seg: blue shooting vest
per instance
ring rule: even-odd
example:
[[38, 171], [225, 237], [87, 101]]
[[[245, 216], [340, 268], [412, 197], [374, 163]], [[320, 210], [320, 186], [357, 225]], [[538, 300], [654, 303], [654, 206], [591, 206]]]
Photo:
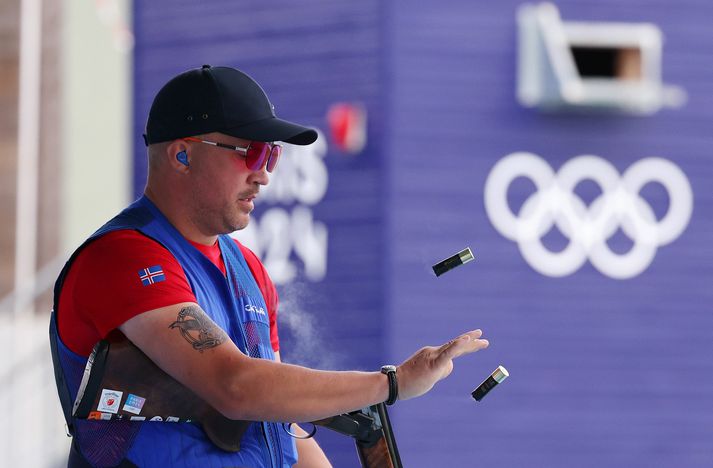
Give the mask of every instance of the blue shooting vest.
[[[131, 229], [136, 230], [158, 242], [171, 252], [183, 269], [199, 305], [214, 322], [225, 331], [242, 352], [254, 358], [276, 359], [270, 343], [269, 322], [265, 301], [239, 248], [229, 236], [221, 235], [218, 240], [227, 272], [227, 276], [178, 232], [149, 199], [143, 196], [93, 234], [70, 258], [61, 274], [55, 289], [55, 309], [52, 320], [50, 338], [56, 346], [59, 364], [56, 368], [58, 386], [66, 385], [71, 401], [75, 401], [87, 358], [76, 354], [66, 347], [56, 332], [56, 317], [59, 294], [64, 277], [74, 259], [87, 244], [105, 234], [116, 230]], [[82, 456], [95, 466], [114, 466], [126, 459], [140, 467], [256, 467], [289, 467], [296, 463], [297, 457], [295, 442], [278, 423], [255, 422], [250, 424], [240, 442], [240, 451], [234, 453], [224, 451], [213, 445], [199, 426], [189, 423], [73, 420], [69, 423]], [[60, 400], [63, 391], [60, 387]]]

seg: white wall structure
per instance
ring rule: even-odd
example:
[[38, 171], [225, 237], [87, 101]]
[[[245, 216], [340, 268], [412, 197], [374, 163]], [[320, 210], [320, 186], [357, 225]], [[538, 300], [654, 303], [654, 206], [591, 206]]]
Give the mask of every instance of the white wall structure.
[[64, 105], [65, 118], [63, 158], [63, 176], [64, 219], [62, 233], [62, 244], [65, 249], [73, 249], [129, 201], [129, 173], [131, 166], [130, 143], [133, 136], [140, 139], [140, 135], [130, 135], [131, 75], [131, 39], [125, 25], [129, 24], [130, 0], [118, 0], [91, 3], [81, 2], [65, 2]]

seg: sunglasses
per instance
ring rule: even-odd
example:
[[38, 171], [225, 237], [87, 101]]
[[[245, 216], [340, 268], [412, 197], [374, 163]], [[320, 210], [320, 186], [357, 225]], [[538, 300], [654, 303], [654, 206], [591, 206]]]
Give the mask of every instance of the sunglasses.
[[253, 141], [246, 147], [237, 146], [223, 143], [204, 140], [193, 137], [185, 137], [183, 140], [207, 144], [235, 151], [241, 154], [244, 158], [246, 166], [250, 171], [259, 171], [265, 166], [268, 172], [273, 172], [279, 161], [282, 150], [282, 146], [277, 144]]

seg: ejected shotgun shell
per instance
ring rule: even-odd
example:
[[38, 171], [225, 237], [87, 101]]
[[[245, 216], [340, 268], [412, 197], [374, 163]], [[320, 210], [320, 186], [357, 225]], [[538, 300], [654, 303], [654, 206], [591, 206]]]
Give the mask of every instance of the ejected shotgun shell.
[[477, 401], [479, 401], [486, 395], [496, 386], [507, 378], [509, 375], [508, 371], [502, 366], [498, 366], [498, 368], [483, 382], [471, 393], [472, 397]]
[[474, 260], [473, 254], [469, 247], [468, 247], [463, 250], [452, 256], [436, 264], [432, 267], [435, 274], [439, 276], [452, 269], [458, 266]]

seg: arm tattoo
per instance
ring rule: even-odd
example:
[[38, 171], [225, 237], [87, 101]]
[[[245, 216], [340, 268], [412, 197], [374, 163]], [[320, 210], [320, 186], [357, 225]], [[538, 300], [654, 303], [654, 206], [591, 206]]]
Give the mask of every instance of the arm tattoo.
[[178, 328], [182, 336], [191, 344], [193, 348], [201, 352], [206, 349], [213, 348], [221, 344], [228, 338], [226, 332], [219, 327], [197, 306], [190, 306], [184, 308], [178, 313], [177, 320], [169, 325], [170, 329]]

